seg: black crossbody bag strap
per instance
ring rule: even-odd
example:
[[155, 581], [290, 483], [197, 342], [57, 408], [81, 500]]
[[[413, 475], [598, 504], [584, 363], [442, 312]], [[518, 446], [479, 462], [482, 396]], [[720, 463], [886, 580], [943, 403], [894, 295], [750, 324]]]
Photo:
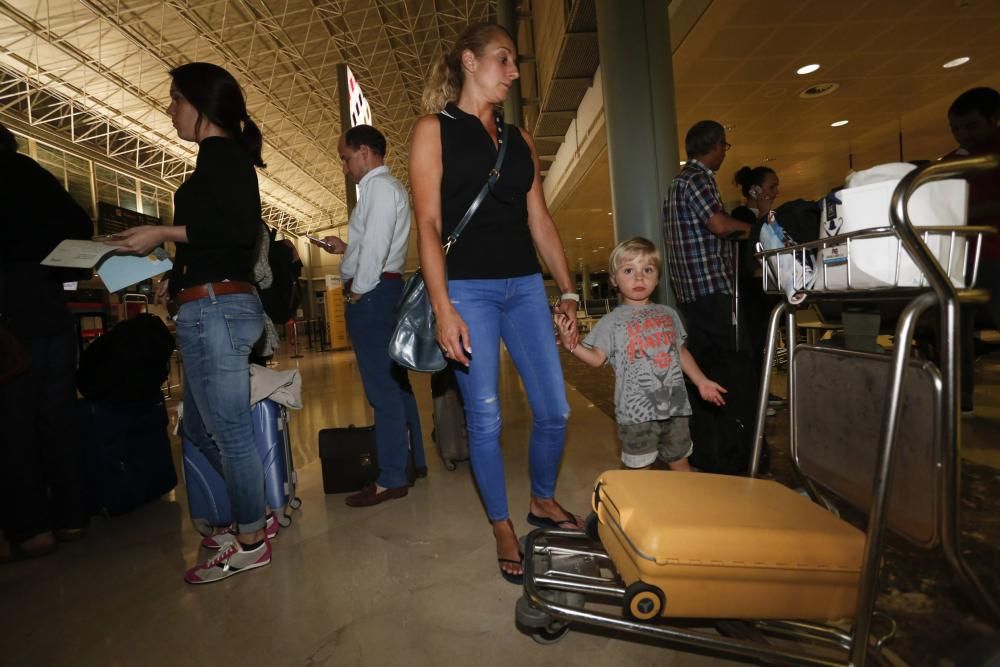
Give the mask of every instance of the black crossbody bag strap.
[[500, 172], [509, 141], [506, 137], [512, 127], [504, 122], [501, 116], [497, 114], [496, 121], [499, 148], [496, 160], [487, 180], [471, 204], [461, 220], [448, 237], [443, 246], [445, 255], [459, 237], [489, 192], [500, 177]]

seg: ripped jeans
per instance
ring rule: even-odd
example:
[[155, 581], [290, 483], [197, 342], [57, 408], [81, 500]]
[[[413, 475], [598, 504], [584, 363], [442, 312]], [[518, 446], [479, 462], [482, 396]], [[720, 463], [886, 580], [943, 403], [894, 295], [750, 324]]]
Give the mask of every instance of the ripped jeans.
[[550, 310], [541, 274], [508, 279], [449, 280], [448, 287], [451, 301], [469, 328], [472, 350], [469, 368], [455, 366], [457, 380], [464, 400], [472, 468], [490, 520], [499, 521], [509, 518], [503, 459], [500, 447], [501, 413], [498, 390], [500, 340], [504, 342], [521, 377], [533, 416], [529, 450], [531, 495], [543, 499], [553, 498], [563, 449], [569, 411]]

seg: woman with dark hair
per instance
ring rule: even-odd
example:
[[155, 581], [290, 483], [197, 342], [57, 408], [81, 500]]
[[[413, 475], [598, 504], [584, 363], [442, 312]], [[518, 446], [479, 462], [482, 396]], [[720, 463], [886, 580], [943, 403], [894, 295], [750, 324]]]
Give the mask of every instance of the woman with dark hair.
[[[765, 166], [750, 167], [744, 165], [734, 175], [734, 182], [740, 189], [747, 203], [732, 210], [732, 216], [753, 226], [750, 238], [739, 242], [739, 266], [742, 301], [741, 310], [755, 370], [760, 370], [763, 364], [768, 322], [772, 304], [763, 290], [759, 262], [754, 255], [760, 229], [759, 224], [766, 220], [779, 193], [779, 180], [775, 170]], [[777, 395], [769, 394], [769, 401], [773, 406], [783, 401]], [[768, 415], [774, 414], [773, 408], [768, 408]]]
[[746, 204], [736, 208], [731, 215], [752, 225], [760, 219], [766, 217], [773, 206], [773, 202], [779, 193], [779, 180], [775, 171], [769, 167], [763, 166], [752, 168], [748, 166], [743, 166], [734, 174], [734, 183], [740, 187], [741, 192], [746, 200]]
[[[465, 405], [473, 471], [494, 532], [501, 576], [518, 583], [523, 575], [523, 560], [508, 509], [503, 460], [500, 448], [501, 416], [498, 394], [500, 342], [502, 338], [521, 376], [534, 418], [530, 441], [531, 496], [527, 521], [535, 525], [580, 528], [582, 522], [553, 499], [569, 411], [547, 296], [536, 251], [545, 263], [563, 295], [555, 309], [575, 323], [578, 298], [559, 237], [542, 195], [537, 152], [530, 134], [512, 125], [507, 133], [496, 110], [519, 75], [514, 44], [508, 32], [497, 25], [481, 24], [468, 27], [430, 74], [423, 98], [426, 115], [417, 121], [412, 142], [409, 169], [418, 229], [421, 264], [436, 320], [438, 342], [454, 368]], [[508, 143], [500, 177], [446, 257], [441, 244], [455, 228], [493, 169], [502, 142]]]
[[240, 84], [225, 69], [209, 63], [190, 63], [173, 69], [168, 111], [180, 139], [197, 143], [199, 148], [195, 170], [175, 193], [174, 226], [140, 226], [121, 233], [112, 243], [142, 255], [168, 240], [177, 244], [172, 273], [157, 286], [157, 300], [168, 294], [178, 308], [175, 318], [179, 346], [184, 362], [184, 434], [224, 477], [234, 516], [234, 527], [203, 539], [202, 547], [219, 550], [214, 557], [186, 572], [185, 580], [194, 584], [214, 582], [240, 572], [270, 564], [271, 554], [269, 539], [277, 534], [277, 520], [265, 514], [263, 467], [254, 443], [250, 410], [249, 353], [263, 330], [263, 306], [251, 283], [261, 215], [261, 205], [255, 166], [263, 167], [261, 132], [249, 117]]

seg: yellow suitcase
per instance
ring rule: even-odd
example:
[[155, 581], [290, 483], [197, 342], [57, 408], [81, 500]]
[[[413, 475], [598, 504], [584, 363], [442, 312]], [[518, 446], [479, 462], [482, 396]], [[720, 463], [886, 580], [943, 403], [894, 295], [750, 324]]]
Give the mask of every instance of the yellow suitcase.
[[593, 502], [600, 540], [628, 589], [625, 601], [626, 613], [643, 621], [659, 616], [695, 618], [828, 620], [853, 617], [864, 547], [865, 534], [789, 488], [769, 480], [698, 473], [617, 470], [604, 473], [597, 481]]

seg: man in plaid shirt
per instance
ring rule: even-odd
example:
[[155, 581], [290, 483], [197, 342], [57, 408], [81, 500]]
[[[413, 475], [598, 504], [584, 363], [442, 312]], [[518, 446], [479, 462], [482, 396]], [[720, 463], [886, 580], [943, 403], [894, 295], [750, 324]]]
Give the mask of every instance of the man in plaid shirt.
[[[728, 389], [726, 414], [744, 425], [744, 432], [754, 433], [752, 411], [758, 384], [752, 377], [760, 371], [752, 369], [745, 342], [737, 349], [733, 323], [733, 239], [747, 238], [751, 225], [727, 215], [713, 174], [721, 167], [729, 147], [723, 126], [715, 121], [703, 120], [690, 127], [685, 139], [687, 163], [671, 183], [665, 205], [665, 241], [670, 279], [688, 330], [688, 349], [707, 375], [728, 378], [718, 382]], [[749, 442], [741, 438], [741, 443], [719, 442], [726, 439], [713, 430], [719, 412], [700, 410], [693, 399], [692, 432], [695, 448], [692, 462], [700, 468], [714, 472], [737, 472], [749, 458]]]

